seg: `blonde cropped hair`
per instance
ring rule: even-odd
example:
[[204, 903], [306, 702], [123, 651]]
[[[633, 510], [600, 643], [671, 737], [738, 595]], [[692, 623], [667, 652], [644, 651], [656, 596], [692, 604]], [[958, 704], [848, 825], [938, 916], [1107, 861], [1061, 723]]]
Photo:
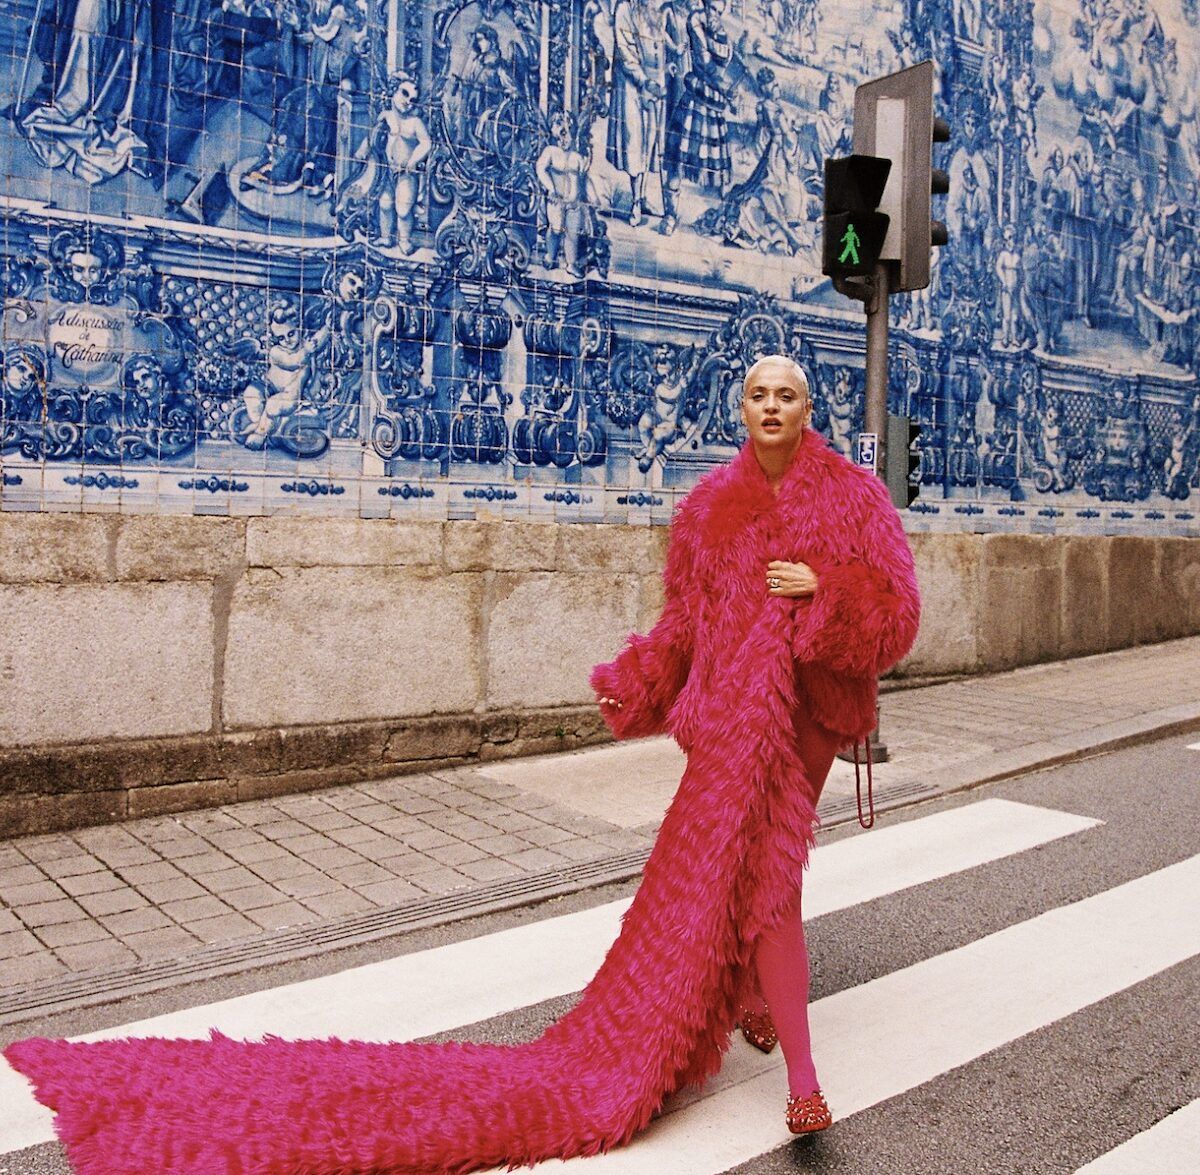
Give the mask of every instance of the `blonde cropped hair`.
[[804, 369], [794, 360], [788, 356], [777, 354], [762, 357], [752, 364], [745, 376], [743, 382], [743, 395], [745, 395], [753, 379], [764, 366], [781, 366], [787, 368], [795, 376], [805, 396], [811, 400], [811, 393], [809, 379]]

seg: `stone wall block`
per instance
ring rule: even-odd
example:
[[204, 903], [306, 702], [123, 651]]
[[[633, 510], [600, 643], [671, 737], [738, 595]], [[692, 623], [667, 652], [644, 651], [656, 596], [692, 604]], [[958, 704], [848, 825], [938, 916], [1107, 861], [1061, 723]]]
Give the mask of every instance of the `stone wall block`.
[[982, 537], [980, 565], [979, 664], [996, 670], [1056, 658], [1061, 641], [1063, 576], [1061, 540], [1053, 536], [991, 534]]
[[130, 515], [118, 518], [115, 547], [115, 569], [117, 578], [124, 580], [163, 581], [214, 579], [241, 565], [244, 559], [247, 523], [240, 519], [210, 517]]
[[482, 741], [482, 720], [477, 715], [454, 715], [410, 720], [394, 728], [388, 733], [382, 754], [389, 761], [431, 759], [446, 757], [472, 756], [478, 752]]
[[556, 566], [559, 571], [578, 573], [634, 573], [661, 572], [665, 555], [658, 540], [658, 532], [665, 528], [591, 524], [559, 525]]
[[1158, 589], [1156, 546], [1160, 540], [1136, 536], [1116, 536], [1111, 539], [1109, 558], [1109, 581], [1111, 600], [1109, 618], [1108, 649], [1116, 649], [1150, 641], [1153, 625], [1149, 607], [1143, 602]]
[[291, 567], [381, 566], [398, 567], [440, 565], [442, 555], [442, 526], [441, 522], [397, 521], [389, 519], [316, 518], [278, 516], [250, 519], [247, 531], [246, 556], [250, 567]]
[[1061, 657], [1083, 656], [1109, 650], [1109, 615], [1111, 603], [1108, 572], [1112, 539], [1100, 536], [1064, 536], [1059, 540], [1063, 545], [1063, 569]]
[[980, 556], [979, 545], [974, 536], [965, 535], [917, 533], [909, 536], [921, 598], [921, 621], [916, 643], [896, 671], [902, 676], [972, 672], [979, 660]]
[[638, 606], [635, 627], [638, 632], [646, 633], [656, 624], [662, 613], [665, 602], [665, 591], [661, 571], [655, 573], [642, 575], [638, 582]]
[[478, 665], [480, 576], [390, 567], [249, 570], [236, 585], [231, 604], [225, 660], [224, 721], [228, 729], [329, 723], [469, 710], [478, 702], [480, 690]]
[[277, 770], [292, 771], [377, 760], [382, 757], [388, 734], [386, 725], [376, 723], [329, 726], [285, 728], [279, 732], [279, 761]]
[[225, 733], [220, 741], [221, 775], [236, 778], [243, 776], [277, 773], [281, 768], [283, 756], [282, 732], [277, 728]]
[[[356, 783], [371, 776], [359, 766], [341, 765], [336, 767], [275, 775], [255, 776], [234, 780], [237, 801], [264, 799]], [[393, 766], [390, 771], [393, 775], [396, 770]]]
[[1147, 594], [1154, 600], [1142, 605], [1149, 614], [1150, 639], [1156, 641], [1176, 638], [1200, 631], [1200, 540], [1170, 537], [1158, 543], [1158, 568], [1156, 581]]
[[638, 581], [633, 577], [534, 573], [497, 575], [488, 628], [488, 704], [491, 708], [548, 706], [592, 701], [593, 694], [588, 679], [593, 664], [613, 658], [637, 622]]
[[204, 779], [165, 785], [139, 788], [130, 792], [128, 798], [128, 818], [133, 819], [162, 815], [208, 807], [214, 807], [235, 802], [238, 797], [236, 785], [233, 781], [220, 779]]
[[[39, 795], [53, 795], [76, 791], [94, 791], [117, 790], [129, 786], [128, 773], [123, 764], [104, 747], [84, 745], [6, 751], [0, 758], [0, 795], [30, 794]], [[126, 746], [140, 747], [143, 743], [133, 743]]]
[[552, 570], [555, 566], [559, 527], [547, 522], [455, 520], [444, 524], [443, 539], [443, 556], [448, 571], [487, 571]]
[[50, 796], [17, 796], [0, 798], [0, 837], [14, 837], [42, 834], [93, 825], [108, 824], [123, 820], [127, 817], [127, 792], [123, 790], [93, 791]]
[[0, 583], [65, 583], [111, 580], [109, 558], [109, 519], [101, 515], [89, 514], [2, 512], [0, 516]]
[[212, 727], [213, 658], [212, 590], [208, 584], [140, 584], [0, 586], [0, 745], [62, 743], [194, 733]]

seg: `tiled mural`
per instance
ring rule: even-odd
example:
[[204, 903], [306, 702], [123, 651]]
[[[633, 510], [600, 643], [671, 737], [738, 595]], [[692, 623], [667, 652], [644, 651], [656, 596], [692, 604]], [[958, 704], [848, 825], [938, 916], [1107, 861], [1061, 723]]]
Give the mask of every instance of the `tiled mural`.
[[251, 513], [297, 511], [439, 518], [541, 515], [576, 521], [666, 521], [677, 496], [739, 443], [740, 375], [760, 353], [790, 351], [814, 374], [817, 425], [846, 453], [863, 414], [862, 313], [819, 276], [822, 158], [847, 151], [854, 86], [930, 56], [940, 64], [939, 105], [951, 124], [949, 232], [930, 290], [893, 300], [892, 408], [921, 420], [920, 496], [908, 516], [911, 528], [1200, 534], [1200, 168], [1198, 0], [867, 0], [551, 0], [12, 0], [0, 33], [3, 337], [0, 352], [0, 459], [3, 508]]

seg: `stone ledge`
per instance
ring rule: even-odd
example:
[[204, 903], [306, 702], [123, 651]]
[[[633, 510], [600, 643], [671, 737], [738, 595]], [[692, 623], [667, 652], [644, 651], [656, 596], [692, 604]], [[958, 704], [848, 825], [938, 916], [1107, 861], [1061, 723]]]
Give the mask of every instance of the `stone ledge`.
[[594, 705], [432, 716], [383, 721], [272, 729], [214, 735], [120, 741], [74, 746], [16, 748], [0, 751], [0, 839], [172, 813], [468, 763], [571, 749], [607, 740], [608, 732]]

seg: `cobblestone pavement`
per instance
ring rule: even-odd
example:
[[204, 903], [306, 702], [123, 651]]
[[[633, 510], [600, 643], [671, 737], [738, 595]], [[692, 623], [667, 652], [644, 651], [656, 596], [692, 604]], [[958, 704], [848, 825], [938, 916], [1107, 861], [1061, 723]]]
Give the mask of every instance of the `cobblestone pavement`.
[[405, 902], [650, 846], [651, 837], [579, 814], [462, 769], [437, 775], [418, 775], [65, 833], [24, 838], [0, 844], [0, 990], [76, 972], [153, 960], [252, 935], [398, 906]]
[[[655, 739], [552, 756], [467, 767], [104, 827], [0, 842], [0, 996], [60, 977], [129, 968], [291, 928], [344, 919], [405, 904], [648, 848], [682, 767], [682, 756], [669, 740]], [[877, 788], [913, 779], [948, 789], [1182, 723], [1200, 724], [1200, 641], [1200, 637], [916, 689], [896, 690], [883, 695], [881, 725], [892, 759], [877, 770]], [[854, 766], [838, 763], [830, 777], [821, 807], [854, 794]]]

